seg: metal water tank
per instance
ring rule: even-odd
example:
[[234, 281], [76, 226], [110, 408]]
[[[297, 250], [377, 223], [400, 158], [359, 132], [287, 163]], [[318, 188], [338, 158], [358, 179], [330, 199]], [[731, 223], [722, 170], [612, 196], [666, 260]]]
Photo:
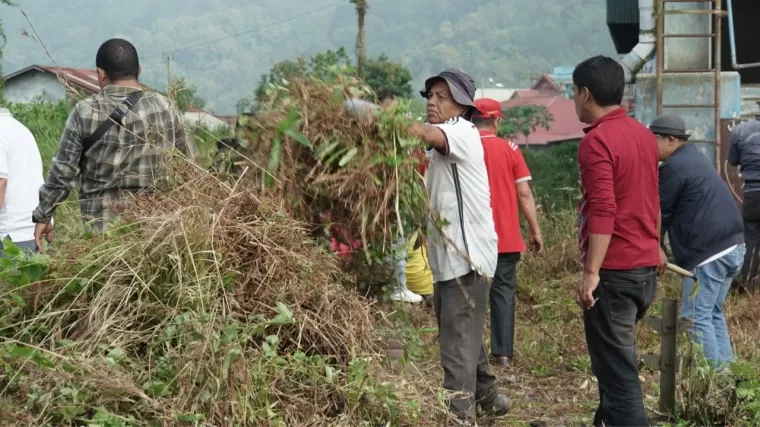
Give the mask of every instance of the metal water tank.
[[607, 24], [618, 54], [627, 54], [638, 44], [639, 38], [639, 15], [638, 0], [607, 0]]

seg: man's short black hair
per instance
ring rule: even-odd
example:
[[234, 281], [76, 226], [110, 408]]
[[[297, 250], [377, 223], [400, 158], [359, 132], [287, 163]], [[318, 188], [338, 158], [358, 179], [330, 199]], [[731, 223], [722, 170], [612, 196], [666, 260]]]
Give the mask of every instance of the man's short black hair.
[[479, 128], [486, 127], [493, 127], [493, 125], [496, 120], [496, 118], [473, 117], [472, 122], [475, 126]]
[[624, 96], [625, 82], [625, 76], [623, 68], [617, 61], [612, 58], [599, 55], [587, 59], [577, 65], [573, 72], [573, 82], [578, 89], [587, 88], [593, 97], [597, 104], [601, 107], [620, 105]]
[[107, 41], [102, 44], [99, 49], [96, 56], [96, 67], [101, 69], [105, 72], [109, 79], [113, 81], [133, 78], [136, 79], [139, 73], [139, 61], [137, 51], [133, 44], [123, 39], [114, 38]]

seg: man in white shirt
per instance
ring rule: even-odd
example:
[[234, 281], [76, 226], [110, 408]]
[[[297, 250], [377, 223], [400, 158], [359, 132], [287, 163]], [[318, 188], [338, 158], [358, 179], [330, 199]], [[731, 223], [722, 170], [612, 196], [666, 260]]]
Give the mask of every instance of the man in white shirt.
[[0, 240], [9, 237], [14, 244], [23, 249], [36, 250], [34, 235], [35, 225], [32, 221], [32, 214], [38, 203], [38, 191], [44, 181], [41, 157], [34, 136], [25, 126], [15, 119], [7, 109], [0, 107]]
[[433, 148], [427, 173], [427, 188], [433, 213], [428, 228], [428, 260], [435, 281], [434, 296], [439, 332], [441, 362], [444, 369], [444, 388], [458, 394], [448, 400], [450, 409], [465, 425], [476, 425], [476, 403], [486, 414], [499, 416], [506, 414], [511, 406], [511, 400], [498, 390], [494, 376], [491, 372], [482, 342], [490, 287], [489, 280], [494, 277], [497, 261], [497, 239], [490, 202], [490, 190], [483, 148], [478, 130], [469, 120], [475, 110], [474, 101], [475, 87], [473, 79], [461, 70], [449, 69], [427, 80], [421, 95], [427, 99], [427, 124], [414, 124], [409, 131]]

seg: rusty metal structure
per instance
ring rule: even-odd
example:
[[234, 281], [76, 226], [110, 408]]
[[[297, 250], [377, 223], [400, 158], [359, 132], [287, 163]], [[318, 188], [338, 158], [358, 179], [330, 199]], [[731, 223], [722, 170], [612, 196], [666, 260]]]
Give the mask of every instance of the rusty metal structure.
[[631, 81], [635, 88], [635, 118], [647, 126], [658, 114], [671, 113], [680, 115], [685, 121], [693, 143], [701, 150], [737, 194], [741, 194], [741, 188], [733, 185], [737, 180], [735, 168], [724, 162], [730, 135], [729, 129], [741, 119], [753, 119], [760, 111], [756, 102], [760, 100], [760, 50], [756, 49], [756, 26], [760, 13], [756, 0], [607, 0], [607, 23], [618, 53], [625, 55], [620, 61], [626, 72], [626, 81]]
[[[713, 144], [715, 148], [714, 165], [720, 173], [721, 167], [720, 144], [721, 140], [719, 131], [721, 118], [721, 29], [722, 20], [727, 14], [722, 8], [722, 0], [658, 0], [656, 12], [657, 21], [656, 30], [656, 67], [657, 89], [657, 115], [662, 114], [664, 108], [672, 109], [679, 108], [704, 108], [713, 110], [714, 126], [713, 139], [692, 140], [691, 142]], [[665, 69], [665, 38], [708, 38], [713, 40], [713, 63], [712, 68], [696, 69]], [[713, 95], [712, 102], [704, 104], [681, 103], [665, 104], [663, 100], [664, 74], [695, 74], [697, 73], [713, 73]], [[665, 15], [709, 15], [712, 19], [712, 31], [704, 33], [669, 33], [665, 31]], [[713, 7], [700, 9], [666, 9], [665, 4], [670, 3], [699, 3], [697, 2], [708, 3]]]

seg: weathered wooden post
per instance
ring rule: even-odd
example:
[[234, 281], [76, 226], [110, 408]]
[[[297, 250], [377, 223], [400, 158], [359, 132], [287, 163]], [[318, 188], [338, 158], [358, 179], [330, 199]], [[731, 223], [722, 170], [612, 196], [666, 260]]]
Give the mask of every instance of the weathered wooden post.
[[[648, 354], [643, 356], [644, 363], [660, 372], [660, 393], [659, 408], [660, 412], [674, 416], [676, 408], [676, 375], [678, 371], [677, 336], [685, 331], [691, 326], [690, 322], [683, 320], [679, 318], [679, 299], [662, 299], [662, 319], [654, 317], [648, 317], [644, 319], [644, 323], [651, 327], [660, 334], [661, 340], [660, 354]], [[696, 281], [693, 274], [674, 265], [668, 263], [668, 269], [686, 277], [691, 277]]]
[[678, 317], [678, 300], [674, 299], [665, 299], [662, 303], [661, 348], [660, 373], [660, 411], [667, 414], [674, 414], [676, 406], [676, 394], [677, 350], [676, 346]]

